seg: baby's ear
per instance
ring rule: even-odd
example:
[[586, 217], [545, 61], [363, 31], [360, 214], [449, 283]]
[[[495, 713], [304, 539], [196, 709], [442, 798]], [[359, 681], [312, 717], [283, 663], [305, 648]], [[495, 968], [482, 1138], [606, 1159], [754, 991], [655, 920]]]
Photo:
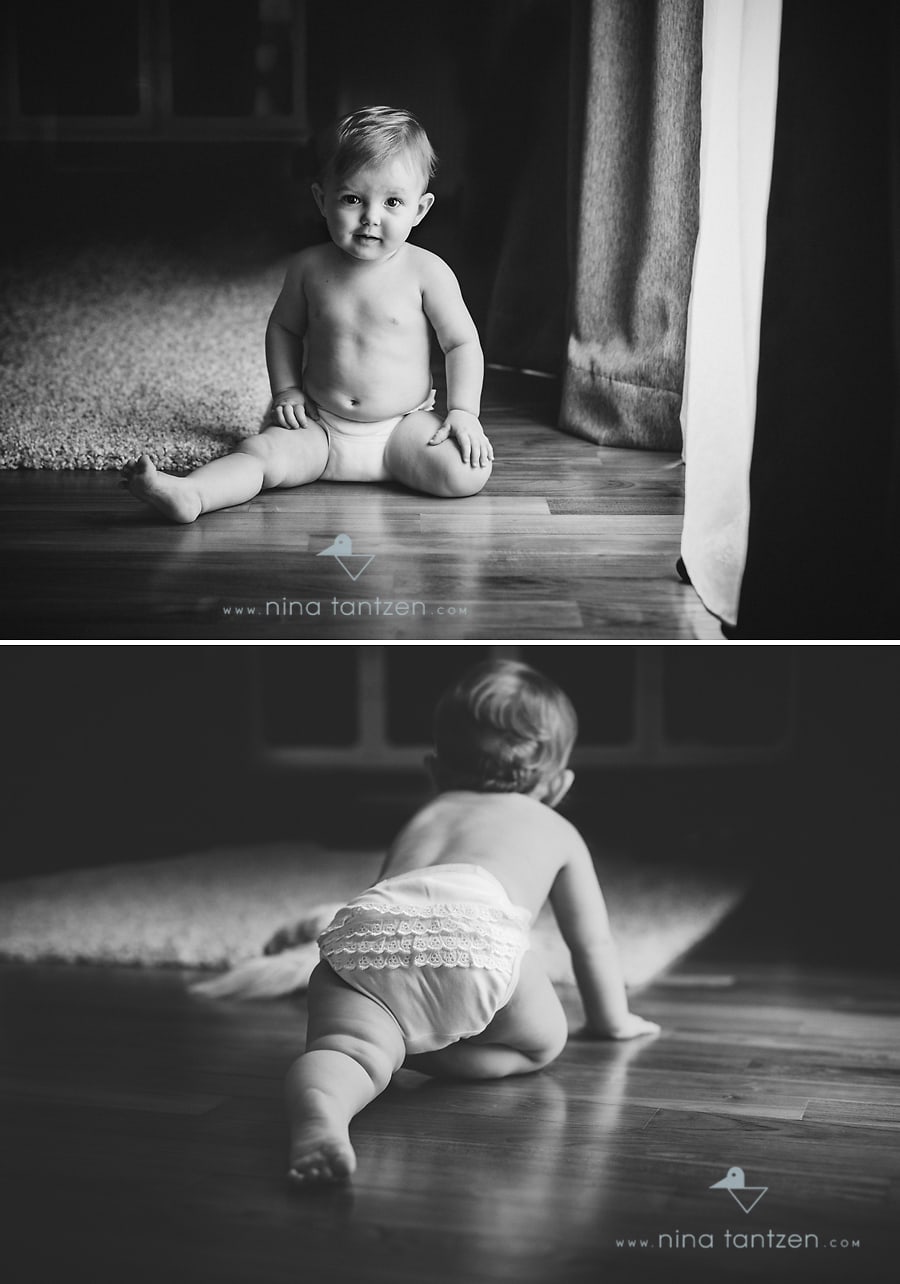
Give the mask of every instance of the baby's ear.
[[434, 203], [435, 197], [431, 192], [425, 192], [419, 199], [418, 204], [417, 213], [412, 225], [417, 226], [423, 219]]
[[324, 189], [320, 183], [316, 182], [311, 185], [311, 190], [320, 213], [325, 216], [324, 199]]
[[548, 782], [547, 791], [541, 799], [547, 806], [554, 808], [559, 804], [569, 791], [574, 781], [574, 773], [568, 769], [564, 769]]

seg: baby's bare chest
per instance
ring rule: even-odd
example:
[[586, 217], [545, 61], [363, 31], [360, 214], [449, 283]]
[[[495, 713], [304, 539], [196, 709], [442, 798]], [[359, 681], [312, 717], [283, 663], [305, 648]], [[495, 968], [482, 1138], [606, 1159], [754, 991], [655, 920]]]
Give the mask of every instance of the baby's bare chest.
[[421, 292], [416, 283], [407, 281], [394, 282], [381, 287], [367, 285], [348, 288], [345, 284], [325, 281], [314, 286], [308, 293], [309, 325], [325, 330], [331, 334], [362, 335], [373, 333], [405, 335], [425, 330], [426, 325]]

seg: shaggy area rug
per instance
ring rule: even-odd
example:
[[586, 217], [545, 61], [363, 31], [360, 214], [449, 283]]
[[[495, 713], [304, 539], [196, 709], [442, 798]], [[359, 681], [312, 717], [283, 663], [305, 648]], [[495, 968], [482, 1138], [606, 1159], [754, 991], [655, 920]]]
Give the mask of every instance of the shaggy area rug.
[[[73, 871], [15, 881], [0, 886], [0, 959], [222, 969], [258, 960], [273, 934], [327, 904], [343, 901], [373, 883], [381, 867], [382, 851], [332, 851], [318, 846], [280, 843], [254, 847], [221, 849], [178, 858]], [[599, 863], [599, 872], [629, 987], [646, 985], [712, 930], [737, 903], [745, 890], [736, 875], [633, 864], [619, 857]], [[546, 907], [534, 928], [534, 945], [555, 982], [572, 982], [571, 962], [550, 910]], [[309, 947], [309, 968], [315, 961], [314, 947]]]
[[151, 243], [47, 249], [4, 267], [0, 281], [0, 373], [4, 389], [0, 411], [0, 468], [117, 469], [146, 450], [162, 469], [180, 474], [227, 452], [242, 438], [258, 431], [270, 400], [264, 353], [265, 325], [283, 279], [285, 260], [276, 256], [240, 262], [226, 270], [217, 257], [161, 250]]

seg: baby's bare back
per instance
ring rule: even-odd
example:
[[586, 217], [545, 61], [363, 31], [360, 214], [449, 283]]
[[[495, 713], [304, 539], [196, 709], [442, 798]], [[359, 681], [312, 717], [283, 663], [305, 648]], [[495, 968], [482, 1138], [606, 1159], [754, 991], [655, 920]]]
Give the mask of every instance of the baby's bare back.
[[304, 389], [321, 408], [357, 422], [372, 422], [407, 413], [426, 400], [431, 387], [429, 326], [423, 308], [416, 247], [404, 246], [391, 260], [375, 264], [350, 262], [329, 244], [311, 257], [304, 278], [308, 322]]
[[392, 845], [385, 871], [386, 877], [435, 865], [461, 863], [478, 865], [492, 873], [504, 887], [512, 902], [536, 916], [547, 898], [557, 873], [568, 858], [573, 833], [571, 825], [549, 808], [525, 795], [453, 791], [444, 793], [415, 816]]

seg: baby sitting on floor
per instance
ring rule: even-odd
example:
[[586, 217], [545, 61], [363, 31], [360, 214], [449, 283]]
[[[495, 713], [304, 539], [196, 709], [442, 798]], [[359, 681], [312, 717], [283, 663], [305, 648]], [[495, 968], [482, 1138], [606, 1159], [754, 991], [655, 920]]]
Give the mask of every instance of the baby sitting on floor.
[[589, 851], [575, 828], [554, 811], [574, 779], [567, 765], [577, 732], [576, 714], [562, 690], [535, 670], [513, 661], [489, 661], [470, 670], [439, 702], [435, 717], [435, 752], [430, 762], [438, 794], [401, 832], [388, 851], [380, 882], [342, 907], [319, 938], [321, 959], [310, 980], [307, 1049], [287, 1073], [287, 1099], [290, 1122], [290, 1177], [297, 1182], [341, 1180], [353, 1173], [356, 1164], [348, 1124], [389, 1082], [401, 1065], [427, 1074], [476, 1079], [497, 1078], [540, 1070], [561, 1054], [568, 1037], [567, 1020], [555, 990], [529, 947], [529, 928], [548, 896], [572, 959], [590, 1036], [623, 1040], [658, 1032], [659, 1027], [630, 1011], [605, 905]]
[[[145, 453], [122, 473], [130, 492], [176, 522], [192, 522], [202, 513], [244, 503], [266, 488], [294, 487], [318, 480], [373, 482], [395, 480], [415, 490], [442, 497], [472, 496], [485, 487], [494, 453], [479, 421], [484, 362], [477, 332], [452, 271], [437, 255], [406, 242], [412, 229], [422, 221], [435, 200], [427, 188], [435, 166], [434, 152], [420, 123], [406, 111], [374, 106], [351, 114], [338, 124], [319, 182], [312, 189], [331, 241], [304, 249], [292, 258], [266, 332], [266, 356], [273, 398], [268, 427], [240, 442], [235, 450], [182, 478], [159, 472]], [[443, 419], [431, 412], [436, 397], [430, 383], [430, 323], [446, 359], [447, 413]]]

